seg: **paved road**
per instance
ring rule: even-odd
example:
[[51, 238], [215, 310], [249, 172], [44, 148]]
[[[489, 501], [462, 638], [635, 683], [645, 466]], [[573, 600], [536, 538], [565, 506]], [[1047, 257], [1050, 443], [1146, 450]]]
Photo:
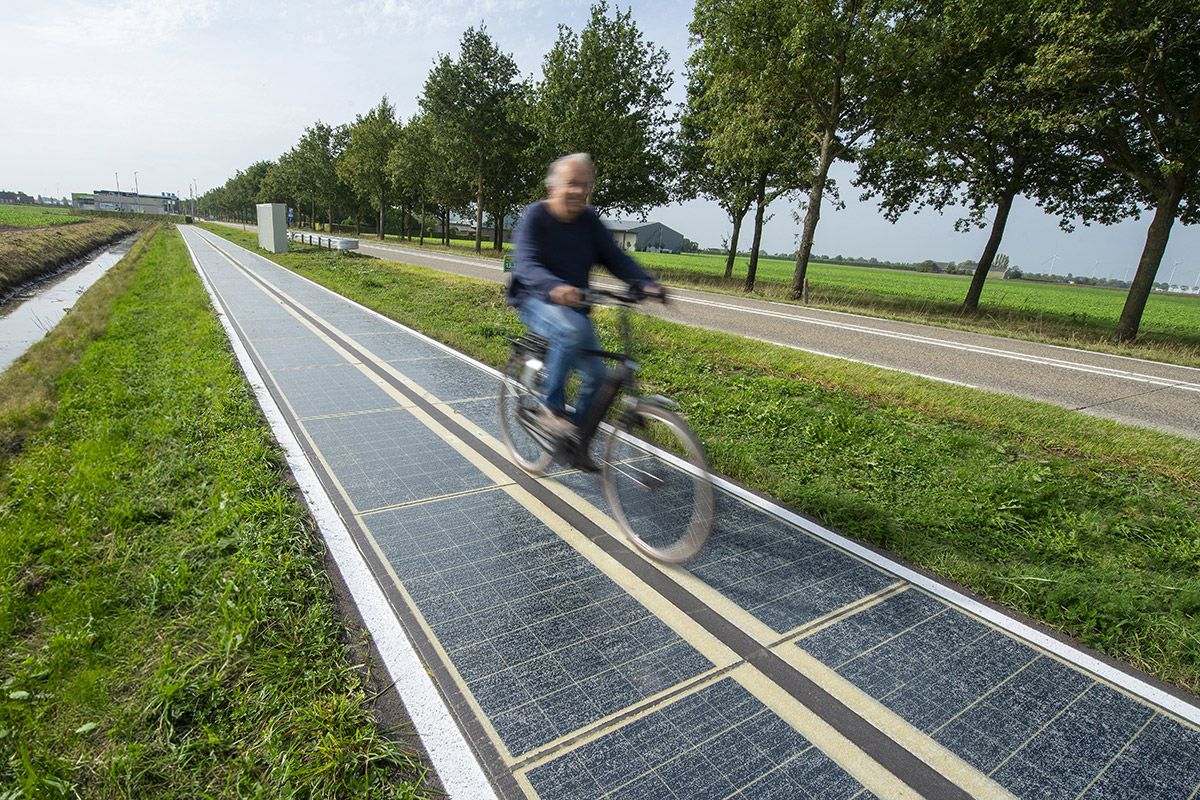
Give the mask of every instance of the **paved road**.
[[[742, 335], [807, 351], [858, 361], [895, 370], [1045, 402], [1122, 422], [1200, 439], [1200, 369], [920, 325], [726, 295], [677, 289], [673, 296], [680, 301], [664, 310], [646, 309], [672, 320]], [[375, 243], [363, 238], [359, 248], [370, 255], [497, 281], [503, 279], [498, 261]]]
[[534, 480], [510, 463], [498, 441], [495, 374], [479, 364], [207, 232], [184, 226], [183, 233], [247, 373], [390, 675], [451, 798], [805, 798], [835, 800], [914, 798], [1145, 798], [1191, 800], [1200, 792], [1200, 710], [1195, 700], [1075, 648], [726, 481], [719, 482], [717, 523], [711, 543], [693, 564], [669, 568], [646, 561], [618, 535], [594, 477], [569, 471]]

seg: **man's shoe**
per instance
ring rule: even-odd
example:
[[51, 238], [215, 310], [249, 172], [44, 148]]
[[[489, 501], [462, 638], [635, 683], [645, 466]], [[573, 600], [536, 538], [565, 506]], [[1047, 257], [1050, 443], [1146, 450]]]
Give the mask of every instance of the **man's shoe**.
[[575, 427], [570, 420], [544, 405], [540, 405], [536, 413], [537, 423], [542, 429], [553, 436], [560, 438], [565, 438], [575, 434]]
[[585, 450], [577, 453], [572, 461], [572, 466], [575, 468], [585, 472], [594, 473], [600, 472], [601, 468], [590, 456]]

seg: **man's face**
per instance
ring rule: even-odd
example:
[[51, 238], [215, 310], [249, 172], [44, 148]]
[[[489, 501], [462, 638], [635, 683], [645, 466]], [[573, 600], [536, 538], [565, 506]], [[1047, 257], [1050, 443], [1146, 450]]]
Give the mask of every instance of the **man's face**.
[[574, 162], [566, 162], [559, 170], [558, 179], [549, 191], [549, 197], [568, 218], [573, 218], [582, 212], [591, 190], [593, 177], [591, 171], [584, 165]]

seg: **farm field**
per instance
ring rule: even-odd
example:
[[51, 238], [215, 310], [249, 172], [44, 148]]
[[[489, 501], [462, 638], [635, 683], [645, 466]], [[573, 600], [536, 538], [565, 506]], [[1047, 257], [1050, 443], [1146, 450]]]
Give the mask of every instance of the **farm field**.
[[44, 226], [68, 224], [85, 221], [87, 217], [73, 213], [71, 209], [65, 207], [43, 206], [0, 205], [0, 226], [25, 227], [40, 227]]
[[[963, 315], [959, 310], [971, 277], [812, 262], [809, 267], [810, 305], [1076, 346], [1091, 346], [1132, 355], [1195, 365], [1200, 364], [1200, 296], [1152, 294], [1147, 303], [1137, 343], [1120, 347], [1107, 343], [1126, 298], [1126, 290], [1021, 281], [989, 280], [984, 288], [979, 315]], [[636, 253], [638, 260], [669, 283], [740, 293], [749, 259], [736, 259], [733, 281], [725, 281], [723, 255]], [[791, 260], [760, 259], [755, 294], [786, 301], [794, 265]]]

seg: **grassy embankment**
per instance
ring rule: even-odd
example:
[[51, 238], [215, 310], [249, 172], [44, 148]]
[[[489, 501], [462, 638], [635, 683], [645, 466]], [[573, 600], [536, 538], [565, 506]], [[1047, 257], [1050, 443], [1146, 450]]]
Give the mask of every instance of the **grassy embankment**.
[[[1101, 351], [1200, 367], [1200, 296], [1152, 294], [1147, 303], [1137, 342], [1117, 345], [1110, 338], [1127, 295], [1126, 290], [1021, 281], [989, 280], [984, 289], [979, 314], [965, 314], [960, 311], [971, 277], [812, 262], [809, 267], [810, 306]], [[733, 280], [724, 279], [725, 256], [708, 254], [631, 253], [642, 264], [668, 284], [742, 296], [748, 257], [736, 258]], [[794, 266], [793, 260], [762, 258], [759, 262], [754, 296], [787, 303]], [[474, 255], [474, 241], [453, 240], [449, 247], [427, 241], [426, 249]], [[390, 234], [386, 241], [407, 246], [418, 245]], [[485, 241], [482, 257], [500, 258]]]
[[314, 532], [288, 480], [284, 463], [230, 351], [177, 232], [169, 228], [142, 242], [78, 301], [64, 322], [0, 377], [0, 786], [14, 797], [411, 797], [421, 792], [421, 769], [380, 733], [369, 713], [360, 667], [353, 666]]
[[[1081, 639], [1085, 643], [1195, 692], [1200, 690], [1200, 451], [1193, 442], [1073, 413], [1059, 408], [912, 377], [644, 317], [637, 328], [647, 345], [639, 357], [648, 386], [677, 399], [708, 449], [714, 468], [775, 496], [855, 538], [874, 544]], [[519, 324], [494, 284], [359, 256], [299, 247], [276, 261], [496, 367], [507, 356], [501, 334], [517, 332]], [[214, 225], [211, 230], [252, 248], [254, 235]]]
[[0, 230], [0, 297], [20, 284], [52, 271], [65, 263], [84, 257], [93, 250], [143, 227], [144, 222], [109, 219], [90, 219], [69, 214], [67, 209], [47, 207], [0, 206], [0, 226], [15, 226]]

